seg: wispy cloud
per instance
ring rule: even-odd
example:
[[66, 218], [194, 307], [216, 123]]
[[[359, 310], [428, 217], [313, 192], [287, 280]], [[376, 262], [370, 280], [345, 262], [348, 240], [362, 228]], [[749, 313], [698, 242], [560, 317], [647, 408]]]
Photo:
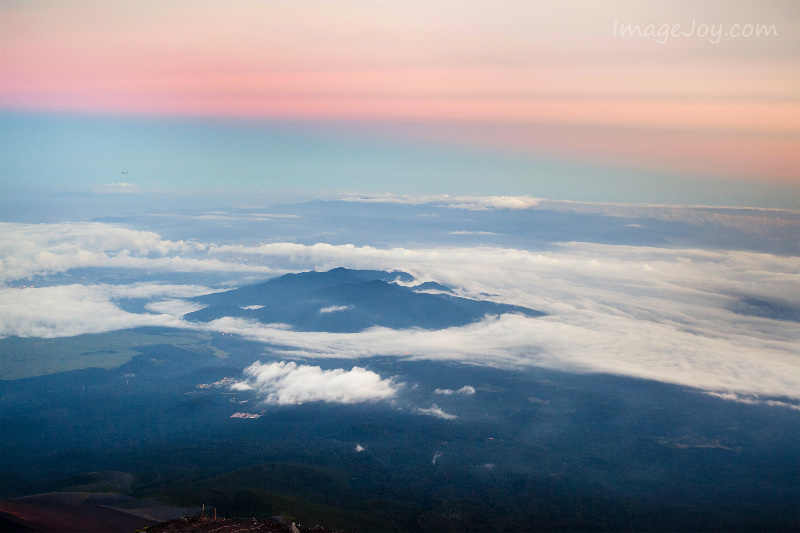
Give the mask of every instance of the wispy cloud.
[[174, 218], [194, 220], [213, 220], [236, 221], [267, 221], [279, 219], [292, 219], [301, 218], [300, 215], [288, 214], [260, 213], [236, 212], [213, 211], [196, 214], [168, 213], [149, 213], [144, 216], [155, 217]]
[[347, 404], [390, 399], [396, 395], [399, 386], [390, 379], [383, 379], [376, 373], [360, 367], [354, 367], [348, 371], [342, 369], [324, 370], [317, 366], [299, 365], [293, 362], [284, 362], [266, 363], [256, 362], [244, 370], [245, 380], [240, 384], [234, 385], [234, 390], [254, 390], [266, 404], [288, 405], [320, 401], [330, 403], [340, 403]]
[[[430, 408], [415, 408], [414, 413], [422, 415], [432, 416], [438, 418], [446, 420], [453, 420], [457, 418], [457, 416], [445, 412], [435, 404], [432, 404]], [[433, 462], [435, 462], [438, 457], [434, 457]]]
[[441, 395], [458, 395], [471, 396], [475, 394], [475, 388], [467, 385], [456, 390], [450, 389], [435, 389], [434, 393]]
[[707, 392], [707, 394], [716, 397], [727, 400], [754, 405], [762, 405], [788, 407], [796, 410], [800, 410], [800, 404], [789, 403], [784, 401], [764, 399], [760, 398], [756, 395], [742, 395], [730, 392], [721, 393], [717, 392]]
[[[786, 209], [742, 207], [713, 207], [698, 205], [629, 204], [541, 199], [528, 196], [476, 197], [438, 195], [360, 195], [351, 193], [343, 195], [342, 200], [354, 202], [424, 205], [445, 208], [461, 208], [473, 210], [512, 209], [534, 209], [543, 211], [588, 214], [688, 224], [713, 228], [729, 228], [741, 234], [774, 242], [781, 251], [789, 250], [795, 253], [800, 249], [800, 209]], [[480, 234], [483, 232], [454, 231], [449, 234]], [[626, 227], [643, 227], [643, 224], [629, 223]]]
[[98, 194], [126, 194], [138, 192], [136, 185], [125, 182], [119, 182], [99, 186], [94, 188], [93, 191]]
[[355, 306], [349, 305], [342, 306], [332, 306], [321, 308], [318, 312], [322, 314], [326, 314], [348, 310], [353, 308]]
[[167, 299], [146, 304], [145, 309], [150, 312], [181, 317], [186, 314], [199, 310], [206, 306], [182, 299]]
[[373, 203], [392, 203], [413, 205], [434, 204], [445, 207], [472, 210], [509, 209], [514, 210], [535, 208], [541, 200], [527, 195], [517, 196], [451, 196], [446, 194], [442, 195], [396, 195], [390, 194], [380, 195], [346, 194], [341, 197], [344, 201]]

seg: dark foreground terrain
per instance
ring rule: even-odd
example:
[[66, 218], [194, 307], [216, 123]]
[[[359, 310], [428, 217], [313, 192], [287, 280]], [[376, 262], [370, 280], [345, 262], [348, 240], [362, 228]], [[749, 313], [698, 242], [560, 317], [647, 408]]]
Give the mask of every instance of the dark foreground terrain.
[[216, 519], [208, 517], [192, 517], [173, 520], [145, 528], [141, 532], [152, 533], [209, 533], [220, 532], [229, 533], [252, 532], [293, 533], [344, 533], [339, 530], [331, 530], [318, 525], [309, 527], [274, 520], [242, 519]]
[[5, 533], [16, 532], [103, 533], [127, 533], [157, 523], [156, 520], [116, 506], [130, 500], [129, 496], [111, 493], [97, 493], [63, 492], [36, 495], [8, 500], [0, 500], [0, 530]]
[[[395, 401], [344, 405], [309, 403], [298, 405], [264, 405], [250, 395], [221, 386], [197, 387], [240, 375], [251, 361], [277, 359], [260, 345], [222, 334], [212, 340], [213, 348], [229, 354], [223, 359], [197, 345], [152, 344], [136, 348], [141, 354], [114, 370], [88, 369], [0, 382], [2, 497], [6, 499], [51, 492], [115, 493], [184, 508], [216, 508], [221, 516], [263, 519], [288, 514], [293, 521], [355, 531], [576, 531], [798, 531], [800, 417], [795, 409], [731, 402], [683, 387], [605, 375], [582, 375], [538, 369], [508, 371], [441, 362], [402, 361], [395, 358], [313, 361], [327, 368], [349, 368], [357, 364], [406, 384]], [[457, 391], [468, 384], [475, 394], [440, 394], [435, 390]], [[169, 340], [160, 330], [138, 330], [143, 335]], [[256, 413], [260, 418], [231, 418], [237, 412]], [[432, 416], [432, 404], [451, 418]]]
[[[319, 525], [308, 527], [284, 520], [279, 517], [263, 519], [227, 519], [216, 516], [216, 508], [207, 515], [203, 509], [197, 516], [189, 516], [194, 510], [177, 508], [161, 505], [151, 499], [139, 500], [117, 493], [98, 493], [61, 492], [36, 495], [8, 500], [0, 500], [0, 531], [8, 533], [129, 533], [136, 531], [152, 533], [181, 532], [220, 532], [231, 533], [249, 531], [259, 531], [279, 533], [340, 533], [336, 530], [326, 529]], [[184, 515], [180, 517], [159, 522], [156, 517]]]

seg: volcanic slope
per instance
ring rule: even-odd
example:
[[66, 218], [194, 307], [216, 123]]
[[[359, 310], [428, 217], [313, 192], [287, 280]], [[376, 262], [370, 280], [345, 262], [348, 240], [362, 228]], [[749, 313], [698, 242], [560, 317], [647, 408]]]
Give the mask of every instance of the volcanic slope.
[[[545, 313], [524, 307], [460, 297], [445, 293], [449, 288], [439, 284], [425, 283], [414, 286], [403, 286], [396, 282], [411, 283], [416, 279], [408, 273], [395, 271], [355, 270], [337, 268], [326, 272], [306, 272], [281, 276], [259, 284], [198, 297], [194, 300], [209, 307], [185, 315], [187, 320], [205, 322], [225, 317], [247, 318], [264, 323], [284, 323], [299, 331], [356, 332], [375, 326], [403, 329], [409, 328], [440, 329], [464, 325], [481, 320], [487, 315], [515, 313], [537, 318]], [[417, 292], [421, 289], [429, 291], [433, 288], [443, 293]]]

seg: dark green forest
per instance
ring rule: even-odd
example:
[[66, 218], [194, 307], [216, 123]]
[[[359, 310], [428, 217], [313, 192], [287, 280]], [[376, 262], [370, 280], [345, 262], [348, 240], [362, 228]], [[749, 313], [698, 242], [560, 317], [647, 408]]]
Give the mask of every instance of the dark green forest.
[[[151, 342], [129, 347], [135, 355], [119, 367], [84, 369], [0, 382], [2, 481], [2, 498], [53, 491], [81, 490], [122, 491], [136, 497], [155, 497], [167, 504], [190, 507], [204, 504], [229, 517], [288, 515], [298, 521], [360, 531], [793, 531], [798, 525], [798, 448], [800, 424], [796, 409], [729, 402], [685, 387], [607, 375], [565, 373], [537, 368], [505, 370], [439, 362], [401, 361], [394, 358], [314, 361], [326, 368], [349, 368], [357, 364], [403, 384], [400, 396], [392, 401], [344, 405], [320, 403], [284, 406], [259, 403], [248, 391], [196, 386], [242, 376], [242, 369], [254, 361], [281, 360], [267, 347], [221, 334], [187, 343], [190, 332], [169, 336], [164, 330], [142, 329], [130, 332], [132, 339], [151, 338]], [[131, 473], [131, 482], [124, 487], [102, 482], [98, 471]], [[423, 415], [414, 409], [435, 404], [458, 417], [450, 420]], [[472, 397], [434, 394], [436, 387], [459, 388], [466, 384], [476, 388]], [[0, 340], [3, 351], [25, 349], [25, 344], [14, 338]], [[259, 419], [230, 418], [241, 410], [261, 414]]]

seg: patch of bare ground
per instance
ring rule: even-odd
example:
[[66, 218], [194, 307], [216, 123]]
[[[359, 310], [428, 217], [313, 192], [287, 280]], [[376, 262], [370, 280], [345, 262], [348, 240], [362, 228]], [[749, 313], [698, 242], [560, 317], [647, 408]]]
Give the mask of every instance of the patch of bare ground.
[[261, 520], [252, 518], [248, 519], [226, 519], [207, 517], [194, 517], [172, 520], [141, 529], [140, 533], [217, 533], [262, 532], [287, 533], [346, 533], [341, 530], [333, 530], [324, 528], [318, 525], [311, 527], [298, 526], [292, 523], [285, 523], [273, 519]]
[[3, 532], [50, 532], [73, 533], [127, 533], [151, 525], [154, 521], [106, 505], [108, 499], [105, 494], [94, 503], [88, 497], [79, 502], [73, 501], [63, 493], [0, 501], [0, 520]]

